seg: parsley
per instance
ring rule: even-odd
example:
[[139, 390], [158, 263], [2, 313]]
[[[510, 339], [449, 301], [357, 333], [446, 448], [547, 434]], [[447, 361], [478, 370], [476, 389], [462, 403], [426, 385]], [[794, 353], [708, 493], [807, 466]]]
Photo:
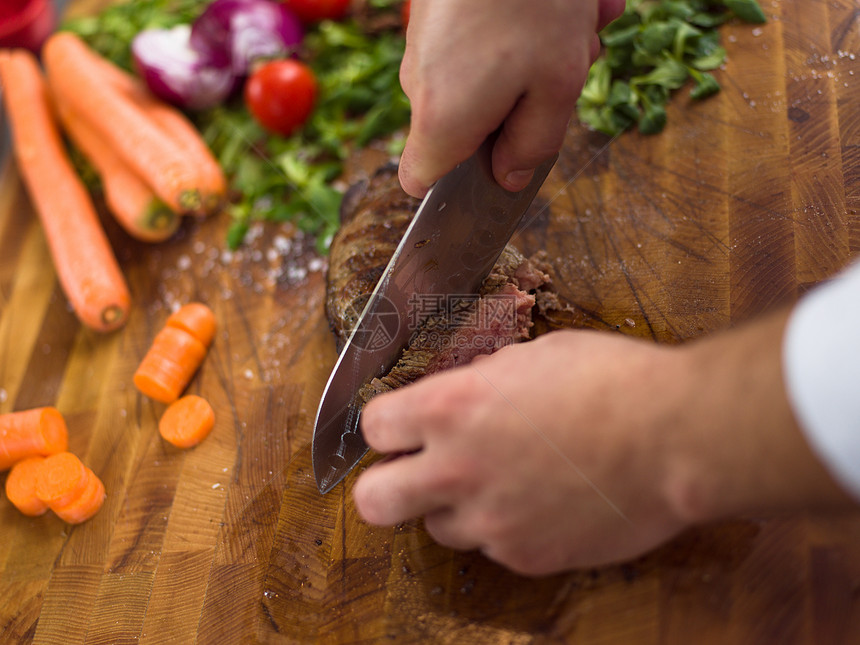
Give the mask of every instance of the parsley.
[[672, 93], [692, 79], [694, 84], [689, 96], [699, 101], [718, 92], [721, 86], [710, 72], [725, 63], [726, 51], [720, 44], [717, 28], [734, 15], [747, 22], [764, 23], [766, 18], [756, 0], [628, 0], [625, 12], [600, 33], [604, 50], [590, 69], [582, 92], [577, 104], [577, 112], [581, 121], [598, 131], [614, 136], [636, 125], [643, 134], [661, 133], [666, 123], [666, 105]]
[[[251, 223], [256, 220], [292, 221], [304, 231], [316, 237], [318, 249], [324, 253], [339, 224], [339, 212], [342, 194], [332, 183], [342, 174], [344, 163], [351, 151], [392, 135], [409, 123], [410, 105], [399, 84], [399, 68], [406, 42], [397, 21], [388, 21], [395, 26], [368, 34], [356, 19], [340, 22], [325, 21], [307, 31], [299, 56], [315, 71], [319, 90], [317, 104], [308, 122], [299, 132], [287, 138], [265, 132], [251, 116], [240, 94], [222, 106], [190, 115], [229, 178], [231, 191], [236, 195], [228, 209], [232, 220], [226, 242], [231, 249], [240, 246]], [[125, 68], [131, 69], [130, 42], [141, 29], [191, 23], [208, 3], [197, 0], [136, 0], [110, 7], [97, 16], [70, 21], [63, 26], [81, 35], [96, 51]], [[393, 13], [401, 0], [375, 0], [370, 5], [373, 11]]]

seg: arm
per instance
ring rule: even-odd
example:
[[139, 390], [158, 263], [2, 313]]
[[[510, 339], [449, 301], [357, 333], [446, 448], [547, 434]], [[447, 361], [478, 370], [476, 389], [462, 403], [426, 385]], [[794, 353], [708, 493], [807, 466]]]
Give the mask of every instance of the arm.
[[401, 83], [412, 104], [412, 124], [400, 165], [400, 180], [406, 192], [423, 197], [431, 184], [473, 153], [489, 134], [502, 127], [493, 155], [493, 171], [498, 182], [510, 190], [519, 190], [527, 184], [535, 167], [561, 149], [569, 119], [599, 45], [596, 32], [622, 12], [625, 0], [415, 0], [412, 4], [406, 50], [401, 68]]
[[789, 314], [783, 311], [742, 328], [677, 347], [660, 346], [612, 334], [589, 331], [560, 331], [502, 351], [464, 367], [442, 373], [371, 401], [362, 414], [362, 430], [371, 447], [383, 453], [418, 452], [372, 465], [358, 480], [354, 492], [357, 509], [371, 523], [390, 524], [423, 515], [428, 530], [440, 543], [457, 548], [479, 548], [489, 557], [521, 573], [540, 574], [628, 559], [651, 549], [690, 525], [740, 514], [851, 506], [851, 501], [814, 456], [795, 420], [785, 393], [781, 368], [782, 336]]

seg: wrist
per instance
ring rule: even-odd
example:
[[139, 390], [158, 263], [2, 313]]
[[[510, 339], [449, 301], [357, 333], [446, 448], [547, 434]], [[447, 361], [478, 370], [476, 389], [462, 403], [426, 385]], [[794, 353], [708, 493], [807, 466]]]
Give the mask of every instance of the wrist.
[[745, 514], [764, 514], [849, 505], [849, 501], [811, 451], [790, 407], [782, 375], [782, 341], [788, 313], [783, 311], [746, 326], [691, 343], [677, 350], [685, 395], [678, 421], [669, 431], [667, 466], [663, 489], [671, 510], [685, 523], [702, 523]]

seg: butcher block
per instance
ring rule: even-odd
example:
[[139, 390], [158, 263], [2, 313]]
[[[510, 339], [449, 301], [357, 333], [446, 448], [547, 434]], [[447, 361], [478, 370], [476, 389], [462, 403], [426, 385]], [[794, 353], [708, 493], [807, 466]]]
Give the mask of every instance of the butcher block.
[[[13, 161], [6, 160], [0, 174], [0, 412], [55, 405], [68, 420], [70, 448], [105, 482], [106, 504], [93, 519], [73, 527], [51, 514], [29, 519], [0, 497], [0, 643], [404, 643], [831, 644], [860, 642], [860, 513], [740, 518], [688, 530], [666, 545], [631, 562], [538, 578], [520, 577], [476, 553], [453, 551], [433, 543], [418, 519], [388, 529], [369, 526], [357, 514], [350, 492], [366, 461], [329, 494], [320, 496], [313, 477], [310, 446], [315, 412], [337, 352], [324, 312], [326, 258], [290, 224], [261, 223], [236, 252], [226, 248], [227, 215], [187, 221], [173, 239], [156, 245], [134, 242], [103, 213], [104, 224], [129, 283], [135, 305], [125, 328], [104, 336], [80, 326], [60, 289], [43, 234]], [[766, 25], [730, 22], [720, 28], [728, 62], [715, 73], [724, 89], [712, 98], [696, 103], [681, 89], [670, 102], [666, 131], [651, 137], [631, 131], [612, 139], [572, 123], [560, 157], [516, 238], [525, 253], [545, 249], [557, 290], [572, 312], [566, 324], [673, 345], [723, 330], [793, 301], [848, 263], [860, 250], [860, 14], [853, 0], [765, 2]], [[131, 375], [172, 309], [191, 300], [209, 303], [218, 318], [218, 334], [189, 391], [210, 400], [217, 416], [213, 433], [196, 448], [182, 451], [163, 442], [156, 427], [164, 407], [137, 393]], [[358, 180], [388, 158], [370, 149], [351, 160], [345, 181]], [[68, 11], [95, 12], [106, 2], [77, 0]]]

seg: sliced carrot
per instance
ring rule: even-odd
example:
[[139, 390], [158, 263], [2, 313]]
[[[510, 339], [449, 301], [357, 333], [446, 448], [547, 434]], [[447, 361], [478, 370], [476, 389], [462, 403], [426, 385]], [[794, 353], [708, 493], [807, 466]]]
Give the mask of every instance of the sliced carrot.
[[159, 434], [167, 441], [178, 448], [189, 448], [195, 446], [208, 436], [214, 426], [215, 417], [213, 409], [207, 400], [194, 394], [184, 396], [171, 404], [165, 411], [159, 421]]
[[194, 302], [182, 306], [168, 317], [165, 325], [184, 330], [193, 336], [208, 348], [214, 338], [216, 330], [216, 322], [215, 315], [209, 307], [202, 303]]
[[114, 86], [136, 103], [189, 155], [199, 172], [202, 214], [210, 214], [218, 211], [226, 200], [227, 182], [223, 170], [211, 150], [195, 127], [181, 111], [152, 95], [140, 80], [103, 57], [97, 57], [93, 62], [102, 74], [106, 82]]
[[52, 509], [70, 504], [84, 492], [89, 484], [89, 470], [80, 460], [77, 456], [69, 452], [62, 452], [47, 457], [41, 465], [36, 482], [36, 495]]
[[133, 376], [133, 382], [140, 392], [153, 399], [168, 404], [178, 399], [200, 366], [207, 352], [206, 347], [196, 338], [182, 329], [166, 325], [160, 330]]
[[28, 457], [49, 455], [67, 450], [68, 444], [68, 430], [63, 416], [54, 407], [40, 407], [0, 415], [0, 471], [8, 469], [21, 460]]
[[100, 135], [104, 137], [111, 147], [134, 171], [150, 185], [158, 196], [173, 209], [180, 212], [199, 210], [201, 206], [200, 184], [197, 171], [178, 145], [148, 117], [140, 106], [113, 86], [103, 81], [99, 65], [93, 61], [99, 56], [77, 36], [68, 32], [57, 32], [46, 41], [42, 51], [42, 55], [51, 85], [68, 100], [70, 105], [80, 114], [105, 114], [109, 117], [92, 121]]
[[47, 511], [48, 505], [36, 495], [36, 481], [45, 457], [29, 457], [17, 462], [8, 473], [5, 485], [6, 496], [16, 508], [26, 516], [40, 516]]
[[180, 216], [157, 197], [153, 191], [105, 142], [85, 119], [71, 109], [61, 95], [57, 95], [56, 103], [59, 116], [73, 142], [94, 167], [101, 178], [107, 206], [118, 222], [132, 237], [145, 242], [161, 242], [172, 236], [180, 225]]
[[0, 77], [3, 83], [3, 95], [10, 121], [16, 158], [26, 186], [40, 218], [60, 282], [78, 318], [90, 328], [104, 332], [119, 328], [126, 320], [130, 304], [130, 295], [124, 278], [97, 215], [89, 195], [68, 158], [56, 123], [46, 85], [35, 57], [25, 50], [13, 50], [0, 59]]
[[79, 524], [89, 519], [100, 510], [106, 497], [105, 487], [100, 479], [91, 469], [87, 468], [88, 485], [75, 499], [63, 505], [55, 505], [51, 508], [61, 519], [70, 524]]

